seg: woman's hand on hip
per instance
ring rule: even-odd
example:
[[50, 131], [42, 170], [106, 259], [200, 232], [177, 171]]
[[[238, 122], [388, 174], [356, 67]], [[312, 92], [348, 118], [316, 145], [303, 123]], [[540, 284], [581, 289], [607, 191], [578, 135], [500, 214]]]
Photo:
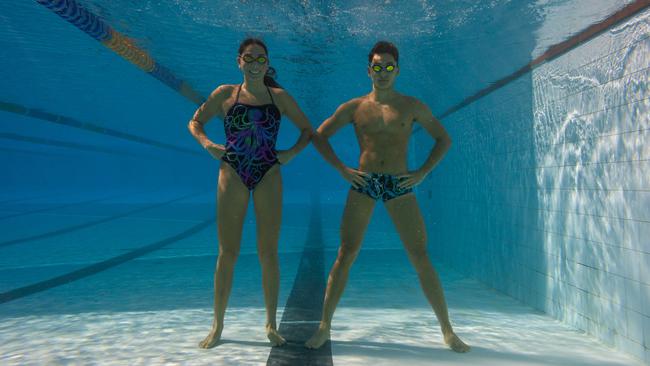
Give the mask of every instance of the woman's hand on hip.
[[295, 157], [295, 153], [294, 153], [290, 150], [279, 150], [275, 153], [277, 154], [277, 158], [280, 164], [285, 165]]
[[222, 158], [225, 153], [225, 147], [222, 145], [211, 143], [210, 143], [205, 146], [205, 149], [209, 152], [212, 157], [218, 160]]

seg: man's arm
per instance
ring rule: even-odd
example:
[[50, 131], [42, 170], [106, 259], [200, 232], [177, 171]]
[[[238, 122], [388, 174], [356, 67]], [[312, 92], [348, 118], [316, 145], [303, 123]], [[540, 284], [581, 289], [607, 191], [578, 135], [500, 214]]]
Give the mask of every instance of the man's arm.
[[340, 129], [347, 124], [351, 122], [358, 103], [356, 100], [351, 100], [339, 106], [333, 115], [326, 119], [318, 128], [312, 137], [313, 144], [326, 161], [336, 168], [340, 172], [346, 168], [345, 164], [340, 160], [333, 150], [329, 142], [329, 138], [335, 134]]
[[420, 168], [408, 174], [400, 176], [403, 180], [399, 184], [400, 187], [406, 189], [411, 188], [421, 183], [429, 172], [436, 166], [451, 146], [451, 139], [438, 119], [434, 117], [430, 109], [423, 103], [414, 99], [414, 122], [420, 124], [436, 142], [427, 159]]
[[452, 142], [450, 137], [447, 132], [438, 119], [434, 117], [429, 107], [419, 101], [415, 101], [415, 116], [414, 121], [422, 126], [436, 142], [434, 147], [426, 160], [418, 170], [420, 172], [425, 176], [436, 166], [446, 153], [450, 147]]
[[312, 137], [312, 142], [324, 159], [338, 170], [346, 181], [350, 182], [353, 186], [358, 187], [364, 186], [366, 182], [363, 177], [368, 174], [348, 167], [338, 158], [329, 142], [329, 138], [335, 134], [340, 129], [348, 123], [353, 121], [354, 114], [359, 103], [359, 99], [354, 99], [339, 106], [333, 115], [324, 121]]

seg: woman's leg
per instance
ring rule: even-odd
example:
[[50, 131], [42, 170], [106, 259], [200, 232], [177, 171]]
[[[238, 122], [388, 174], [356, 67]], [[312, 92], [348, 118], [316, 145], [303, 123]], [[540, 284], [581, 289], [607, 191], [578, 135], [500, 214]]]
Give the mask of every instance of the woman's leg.
[[276, 313], [278, 300], [279, 282], [278, 244], [282, 211], [282, 180], [279, 165], [275, 165], [265, 174], [262, 180], [254, 190], [253, 197], [255, 208], [257, 227], [257, 243], [258, 255], [262, 271], [262, 282], [267, 315], [266, 324], [266, 330], [268, 338], [273, 346], [279, 346], [286, 343], [285, 339], [278, 334], [277, 330]]
[[217, 196], [217, 227], [219, 246], [219, 251], [214, 278], [215, 297], [214, 302], [214, 320], [212, 328], [208, 336], [198, 345], [202, 348], [211, 348], [217, 344], [221, 336], [226, 308], [232, 285], [233, 271], [239, 253], [242, 229], [250, 194], [248, 189], [241, 181], [235, 170], [226, 163], [222, 163], [219, 176]]

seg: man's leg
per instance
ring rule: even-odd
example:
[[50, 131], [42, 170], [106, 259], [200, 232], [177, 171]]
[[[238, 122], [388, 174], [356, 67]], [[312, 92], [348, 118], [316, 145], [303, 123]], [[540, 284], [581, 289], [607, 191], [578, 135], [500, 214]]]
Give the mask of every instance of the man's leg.
[[330, 330], [333, 314], [342, 294], [348, 279], [349, 270], [357, 256], [360, 249], [361, 243], [375, 205], [375, 200], [364, 194], [350, 190], [342, 219], [341, 230], [341, 242], [336, 260], [330, 272], [326, 289], [322, 314], [322, 318], [318, 331], [304, 344], [309, 348], [320, 348], [330, 337]]
[[386, 201], [385, 206], [388, 211], [406, 249], [408, 256], [418, 275], [421, 286], [440, 323], [445, 342], [456, 352], [467, 352], [470, 348], [458, 338], [453, 331], [449, 318], [443, 290], [437, 273], [431, 263], [427, 253], [427, 245], [426, 228], [414, 194], [409, 194]]

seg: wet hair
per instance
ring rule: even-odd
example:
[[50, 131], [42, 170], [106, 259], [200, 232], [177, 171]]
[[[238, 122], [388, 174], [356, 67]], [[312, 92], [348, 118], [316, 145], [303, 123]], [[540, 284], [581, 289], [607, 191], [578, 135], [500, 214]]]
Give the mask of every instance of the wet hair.
[[397, 47], [393, 43], [386, 41], [378, 41], [373, 47], [370, 52], [368, 56], [368, 63], [372, 62], [372, 59], [375, 54], [391, 54], [394, 58], [397, 64], [399, 60], [399, 53]]
[[[241, 42], [238, 51], [239, 56], [244, 52], [245, 48], [251, 45], [257, 45], [263, 48], [268, 60], [268, 50], [266, 46], [261, 39], [255, 38], [250, 37], [245, 39]], [[277, 76], [276, 70], [269, 66], [269, 67], [264, 77], [264, 83], [266, 86], [283, 89], [282, 87], [275, 79]]]

